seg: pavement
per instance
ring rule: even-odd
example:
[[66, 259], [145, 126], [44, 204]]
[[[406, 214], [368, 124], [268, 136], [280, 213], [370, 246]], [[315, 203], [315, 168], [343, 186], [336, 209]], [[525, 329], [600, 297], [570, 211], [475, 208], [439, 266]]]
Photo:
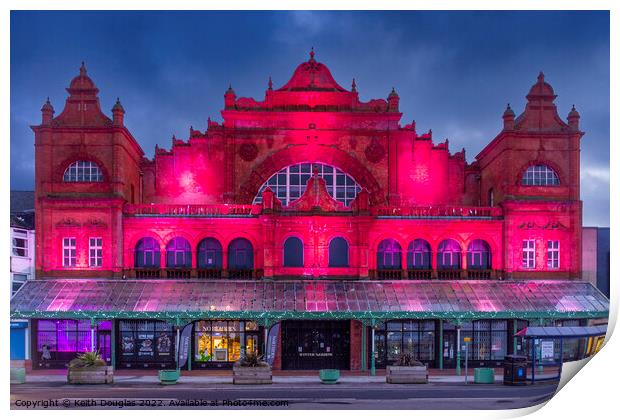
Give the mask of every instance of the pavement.
[[160, 385], [155, 371], [115, 371], [114, 383], [109, 385], [67, 385], [65, 371], [37, 371], [28, 373], [25, 384], [11, 384], [11, 408], [16, 409], [44, 408], [45, 403], [52, 409], [169, 409], [191, 408], [196, 409], [340, 409], [508, 409], [528, 407], [545, 402], [552, 397], [557, 388], [557, 381], [524, 386], [503, 386], [501, 374], [495, 376], [496, 384], [473, 384], [473, 370], [469, 376], [470, 383], [465, 383], [465, 378], [446, 371], [429, 375], [429, 383], [411, 385], [387, 384], [382, 370], [375, 377], [365, 373], [345, 372], [336, 385], [321, 384], [317, 372], [274, 372], [273, 385], [233, 385], [231, 371], [200, 371], [184, 372], [176, 385], [170, 386]]

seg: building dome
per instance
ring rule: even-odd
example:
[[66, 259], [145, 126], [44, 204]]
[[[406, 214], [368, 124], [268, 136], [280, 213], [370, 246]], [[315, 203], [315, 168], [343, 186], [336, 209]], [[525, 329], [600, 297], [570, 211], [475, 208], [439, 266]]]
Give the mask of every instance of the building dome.
[[331, 91], [346, 92], [346, 90], [335, 81], [329, 69], [323, 64], [316, 61], [314, 57], [315, 53], [311, 50], [310, 55], [310, 59], [306, 62], [299, 64], [289, 82], [277, 91]]
[[75, 77], [71, 80], [69, 88], [67, 90], [71, 93], [81, 91], [98, 91], [97, 87], [92, 80], [87, 74], [86, 68], [84, 62], [82, 62], [79, 75]]
[[528, 100], [535, 98], [550, 98], [554, 99], [556, 96], [553, 89], [549, 83], [545, 82], [544, 76], [543, 72], [540, 72], [537, 81], [531, 88], [527, 96]]

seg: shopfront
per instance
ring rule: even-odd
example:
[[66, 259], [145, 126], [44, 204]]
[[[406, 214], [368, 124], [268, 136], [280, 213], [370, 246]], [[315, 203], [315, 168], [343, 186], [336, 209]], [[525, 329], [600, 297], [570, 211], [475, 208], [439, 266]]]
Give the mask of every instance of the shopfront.
[[118, 351], [117, 360], [117, 364], [119, 368], [167, 368], [175, 367], [175, 333], [172, 324], [164, 321], [150, 320], [120, 320], [118, 323], [118, 332], [117, 347]]
[[[375, 334], [375, 348], [376, 366], [383, 369], [385, 366], [395, 364], [403, 353], [407, 353], [412, 354], [415, 358], [431, 367], [435, 367], [436, 351], [438, 336], [436, 332], [438, 322], [432, 320], [394, 320], [390, 321], [377, 323]], [[368, 353], [370, 355], [370, 344]]]
[[256, 352], [261, 353], [263, 328], [253, 321], [223, 320], [201, 320], [193, 323], [193, 359], [192, 368], [230, 368], [245, 352]]
[[111, 363], [111, 321], [97, 321], [93, 328], [90, 320], [58, 319], [39, 319], [32, 322], [33, 333], [32, 348], [33, 368], [63, 368], [80, 353], [91, 351], [93, 346], [107, 363]]
[[329, 369], [341, 369], [348, 370], [350, 366], [350, 321], [283, 321], [282, 326], [282, 370]]

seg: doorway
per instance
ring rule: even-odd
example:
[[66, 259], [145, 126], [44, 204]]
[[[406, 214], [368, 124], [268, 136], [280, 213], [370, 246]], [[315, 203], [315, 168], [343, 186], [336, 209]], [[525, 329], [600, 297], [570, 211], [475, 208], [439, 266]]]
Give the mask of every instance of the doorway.
[[350, 321], [283, 321], [282, 326], [282, 370], [298, 370], [335, 369], [349, 370], [350, 366]]

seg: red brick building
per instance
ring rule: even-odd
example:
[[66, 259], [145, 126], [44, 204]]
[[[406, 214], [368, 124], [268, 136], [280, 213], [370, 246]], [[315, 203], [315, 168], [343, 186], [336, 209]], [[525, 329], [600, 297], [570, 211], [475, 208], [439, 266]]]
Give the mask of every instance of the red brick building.
[[[520, 346], [510, 333], [522, 322], [584, 322], [603, 313], [556, 302], [529, 310], [513, 307], [519, 297], [499, 297], [498, 286], [532, 296], [549, 292], [576, 302], [573, 287], [583, 285], [583, 295], [599, 296], [580, 282], [582, 204], [579, 191], [580, 140], [579, 115], [573, 107], [564, 121], [557, 112], [554, 91], [541, 73], [527, 95], [527, 107], [518, 117], [509, 106], [503, 113], [503, 130], [468, 164], [464, 150], [451, 154], [448, 141], [435, 142], [431, 133], [417, 133], [415, 122], [402, 124], [398, 93], [393, 89], [386, 98], [360, 102], [354, 79], [349, 90], [341, 86], [311, 51], [309, 60], [299, 65], [288, 82], [278, 89], [269, 81], [264, 99], [238, 97], [231, 86], [225, 91], [221, 123], [210, 119], [204, 132], [190, 127], [187, 139], [173, 138], [170, 150], [158, 147], [150, 160], [124, 124], [125, 111], [118, 100], [107, 117], [99, 102], [97, 87], [83, 66], [70, 84], [64, 110], [56, 117], [49, 101], [43, 105], [41, 124], [34, 126], [36, 155], [36, 273], [48, 287], [65, 287], [78, 295], [35, 310], [16, 305], [14, 311], [31, 318], [86, 318], [103, 335], [110, 328], [110, 359], [120, 366], [160, 365], [162, 360], [139, 356], [140, 328], [149, 330], [150, 344], [171, 325], [193, 323], [190, 360], [199, 366], [226, 365], [252, 346], [271, 353], [277, 368], [345, 367], [356, 369], [389, 362], [407, 349], [434, 366], [453, 365], [459, 348], [449, 331], [472, 332], [481, 363], [492, 362]], [[82, 288], [99, 287], [97, 299], [129, 284], [161, 294], [137, 313], [111, 305], [106, 316], [90, 305]], [[150, 317], [148, 311], [167, 300], [187, 299], [173, 288], [201, 289], [207, 297], [217, 296], [230, 304], [179, 310], [170, 316], [157, 309], [150, 326], [120, 320]], [[348, 286], [370, 288], [363, 293], [377, 293], [375, 308], [361, 297], [346, 295]], [[41, 332], [54, 327], [33, 328], [33, 354], [41, 354]], [[472, 305], [466, 310], [449, 309], [451, 302], [466, 300]], [[429, 294], [446, 286], [451, 292], [433, 297]], [[432, 303], [449, 305], [433, 315]], [[269, 328], [275, 326], [273, 343], [267, 346]], [[249, 304], [257, 299], [268, 305], [260, 309]], [[246, 293], [271, 289], [248, 300]], [[292, 307], [275, 310], [290, 298]], [[425, 296], [405, 294], [428, 290]], [[80, 321], [75, 321], [75, 330], [80, 336]], [[345, 347], [335, 352], [336, 341]], [[334, 297], [320, 295], [330, 289]]]

